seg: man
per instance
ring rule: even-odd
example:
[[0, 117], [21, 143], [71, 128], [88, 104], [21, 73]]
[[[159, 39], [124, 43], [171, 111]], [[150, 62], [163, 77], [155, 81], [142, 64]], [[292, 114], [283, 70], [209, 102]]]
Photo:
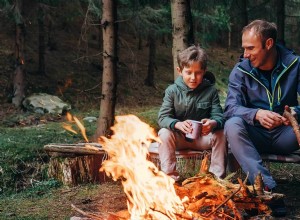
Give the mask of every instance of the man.
[[[289, 122], [282, 114], [286, 105], [292, 107], [294, 115], [300, 119], [300, 108], [298, 104], [297, 96], [300, 91], [300, 64], [299, 57], [282, 45], [276, 44], [277, 32], [276, 24], [261, 20], [255, 20], [243, 28], [242, 33], [242, 46], [244, 50], [243, 58], [234, 67], [229, 77], [228, 94], [225, 105], [224, 115], [227, 120], [225, 124], [224, 132], [227, 138], [230, 149], [245, 173], [249, 173], [249, 181], [253, 184], [256, 176], [261, 172], [266, 191], [275, 191], [276, 183], [270, 173], [263, 165], [260, 153], [287, 154], [299, 149], [296, 137]], [[287, 211], [282, 200], [270, 205], [274, 216], [285, 216]]]

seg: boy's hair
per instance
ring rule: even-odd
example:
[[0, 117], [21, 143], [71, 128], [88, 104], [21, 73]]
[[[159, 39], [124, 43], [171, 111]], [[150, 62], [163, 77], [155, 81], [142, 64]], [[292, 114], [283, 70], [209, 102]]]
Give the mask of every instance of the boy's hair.
[[177, 58], [178, 65], [181, 71], [184, 67], [189, 67], [192, 63], [197, 62], [201, 63], [201, 65], [202, 69], [206, 69], [207, 65], [207, 61], [208, 59], [205, 50], [198, 46], [193, 45], [182, 51], [178, 53]]
[[260, 36], [262, 43], [263, 49], [265, 46], [266, 40], [270, 38], [272, 38], [276, 43], [277, 37], [277, 27], [275, 23], [268, 22], [264, 20], [254, 20], [242, 29], [242, 34], [247, 31], [253, 30], [254, 31], [256, 35]]

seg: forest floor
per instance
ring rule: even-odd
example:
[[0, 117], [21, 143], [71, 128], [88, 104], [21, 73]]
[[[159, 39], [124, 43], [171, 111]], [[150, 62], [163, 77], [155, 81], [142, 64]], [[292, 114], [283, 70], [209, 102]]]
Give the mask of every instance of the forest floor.
[[[102, 69], [100, 56], [85, 56], [83, 52], [78, 53], [77, 49], [78, 39], [57, 33], [59, 41], [56, 50], [49, 50], [47, 54], [46, 75], [40, 75], [35, 71], [38, 62], [36, 56], [37, 46], [32, 43], [27, 52], [26, 94], [37, 92], [44, 92], [57, 95], [72, 105], [74, 114], [87, 115], [97, 115], [99, 108], [101, 76]], [[78, 212], [71, 210], [71, 203], [83, 211], [99, 214], [106, 214], [126, 209], [126, 197], [119, 182], [110, 181], [105, 183], [85, 185], [73, 187], [61, 186], [56, 186], [46, 191], [42, 189], [25, 193], [18, 193], [7, 195], [0, 195], [0, 219], [68, 219], [73, 216], [81, 216]], [[157, 67], [155, 75], [155, 88], [144, 86], [147, 70], [148, 49], [145, 42], [141, 50], [136, 49], [137, 40], [127, 36], [120, 41], [119, 83], [117, 99], [116, 114], [132, 114], [145, 112], [148, 123], [157, 128], [155, 121], [157, 112], [162, 100], [164, 90], [168, 84], [172, 83], [173, 79], [171, 49], [170, 45], [159, 45], [157, 52]], [[13, 68], [13, 41], [0, 33], [0, 39], [3, 44], [0, 45], [0, 89], [0, 101], [1, 105], [0, 112], [0, 125], [2, 129], [16, 129], [20, 127], [29, 127], [36, 126], [37, 121], [58, 122], [63, 122], [62, 116], [45, 115], [39, 116], [14, 108], [10, 103], [10, 97]], [[279, 190], [286, 195], [285, 199], [289, 212], [288, 216], [281, 219], [300, 219], [300, 203], [299, 199], [300, 189], [300, 169], [299, 165], [281, 164], [271, 164], [272, 172], [279, 184]], [[230, 70], [238, 58], [240, 51], [230, 50], [211, 46], [208, 50], [210, 60], [209, 65], [217, 77], [217, 84], [220, 91], [221, 100], [225, 100], [227, 79]], [[90, 52], [97, 54], [97, 43], [90, 41]], [[2, 172], [0, 163], [0, 178]], [[50, 185], [56, 183], [45, 182]], [[127, 41], [123, 39], [132, 39]]]

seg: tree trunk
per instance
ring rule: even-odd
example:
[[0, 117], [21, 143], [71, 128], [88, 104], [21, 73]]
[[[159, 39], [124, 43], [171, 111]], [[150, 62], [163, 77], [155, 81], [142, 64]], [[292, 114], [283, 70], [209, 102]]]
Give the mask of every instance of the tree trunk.
[[155, 61], [156, 57], [156, 44], [155, 35], [154, 31], [150, 31], [148, 35], [149, 54], [148, 69], [147, 77], [145, 80], [145, 85], [154, 87], [154, 74], [156, 65]]
[[24, 66], [25, 62], [24, 57], [24, 53], [25, 25], [23, 21], [22, 14], [22, 1], [18, 0], [15, 3], [14, 13], [15, 19], [16, 28], [15, 37], [15, 52], [16, 66], [14, 74], [13, 87], [13, 95], [12, 102], [16, 107], [20, 107], [25, 96], [25, 79]]
[[177, 65], [177, 54], [188, 47], [190, 26], [188, 18], [189, 13], [188, 10], [189, 0], [171, 0], [171, 10], [172, 18], [173, 40], [172, 53], [173, 57], [174, 75], [174, 80], [176, 79], [178, 75], [176, 69]]
[[69, 185], [74, 186], [83, 183], [99, 183], [104, 182], [110, 178], [106, 178], [105, 173], [99, 171], [103, 160], [107, 157], [103, 149], [98, 144], [88, 143], [87, 144], [67, 145], [53, 144], [45, 145], [44, 149], [51, 158], [50, 159], [48, 170], [48, 175], [50, 178], [54, 178], [60, 181], [65, 185]]
[[284, 34], [285, 28], [285, 1], [283, 0], [278, 0], [276, 6], [277, 4], [277, 21], [278, 37], [278, 41], [284, 44], [285, 44], [285, 38]]
[[44, 75], [45, 73], [45, 52], [46, 48], [45, 43], [45, 26], [44, 22], [45, 14], [44, 8], [42, 4], [39, 4], [38, 11], [38, 18], [39, 36], [39, 71], [38, 69], [39, 74]]
[[102, 97], [100, 107], [100, 115], [97, 124], [97, 129], [93, 139], [103, 136], [108, 136], [110, 133], [110, 128], [113, 124], [115, 111], [117, 82], [116, 76], [117, 70], [117, 32], [117, 24], [115, 21], [117, 17], [117, 13], [116, 0], [102, 0], [102, 7], [103, 15], [101, 23], [102, 24], [103, 40], [103, 66], [102, 89]]

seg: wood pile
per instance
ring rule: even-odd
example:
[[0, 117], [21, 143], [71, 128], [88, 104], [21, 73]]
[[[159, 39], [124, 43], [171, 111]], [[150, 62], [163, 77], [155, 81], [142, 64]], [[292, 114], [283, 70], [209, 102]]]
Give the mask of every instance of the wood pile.
[[[245, 183], [247, 179], [243, 181], [238, 178], [238, 184], [234, 184], [227, 180], [222, 180], [217, 178], [212, 174], [208, 172], [208, 158], [205, 158], [202, 162], [200, 172], [196, 175], [183, 181], [182, 184], [174, 184], [176, 193], [184, 202], [185, 210], [181, 213], [176, 213], [177, 220], [185, 220], [218, 219], [226, 220], [233, 219], [246, 219], [255, 216], [260, 216], [259, 219], [270, 216], [271, 211], [268, 205], [270, 202], [284, 197], [284, 195], [275, 193], [265, 192], [263, 189], [262, 179], [260, 175], [256, 178], [256, 183], [252, 186], [246, 185]], [[98, 219], [119, 220], [130, 219], [130, 215], [127, 210], [123, 210], [117, 213], [109, 213], [107, 218], [84, 212], [73, 206], [73, 209], [92, 219]], [[151, 219], [160, 219], [158, 220], [170, 219], [167, 215], [160, 210], [155, 210], [154, 207], [151, 211], [152, 215]]]

